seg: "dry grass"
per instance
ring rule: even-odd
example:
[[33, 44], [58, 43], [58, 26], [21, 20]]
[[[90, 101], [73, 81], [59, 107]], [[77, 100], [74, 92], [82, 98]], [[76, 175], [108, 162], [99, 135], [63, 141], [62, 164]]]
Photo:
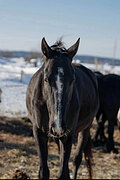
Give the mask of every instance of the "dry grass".
[[[32, 136], [32, 130], [31, 123], [24, 118], [14, 118], [0, 117], [0, 179], [8, 179], [12, 178], [14, 179], [18, 179], [21, 177], [33, 179], [37, 178], [38, 171], [39, 161], [36, 150], [34, 139]], [[93, 155], [94, 159], [93, 170], [94, 174], [93, 178], [96, 179], [120, 179], [120, 137], [119, 130], [115, 129], [114, 137], [115, 141], [115, 146], [118, 148], [119, 154], [113, 154], [103, 153], [102, 149], [97, 150], [93, 148]], [[50, 177], [54, 179], [58, 177], [57, 176], [59, 169], [59, 157], [56, 144], [53, 142], [49, 144], [49, 154], [48, 163], [50, 170]], [[84, 159], [83, 160], [81, 166], [80, 166], [78, 174], [78, 178], [85, 179], [87, 179], [87, 172]], [[72, 168], [73, 170], [72, 161], [72, 156], [74, 152], [75, 148], [74, 144], [73, 146], [69, 165], [71, 176], [72, 174]]]

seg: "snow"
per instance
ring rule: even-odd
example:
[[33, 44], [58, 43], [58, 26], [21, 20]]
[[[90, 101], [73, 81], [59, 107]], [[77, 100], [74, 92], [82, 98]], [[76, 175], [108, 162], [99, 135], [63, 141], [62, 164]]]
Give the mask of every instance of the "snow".
[[[38, 67], [34, 67], [34, 65], [24, 61], [24, 58], [15, 58], [9, 59], [1, 58], [0, 56], [0, 87], [2, 90], [2, 101], [0, 104], [0, 117], [1, 115], [6, 116], [25, 116], [27, 115], [26, 102], [26, 92], [28, 84], [32, 76], [42, 65], [39, 60], [38, 64], [37, 62]], [[92, 70], [94, 70], [96, 69], [102, 72], [106, 72], [116, 73], [120, 74], [120, 66], [112, 67], [109, 64], [99, 65], [97, 67], [93, 64], [84, 63], [86, 64], [81, 63]], [[75, 62], [80, 63], [80, 59]]]
[[[120, 76], [120, 66], [114, 66], [114, 67], [107, 63], [103, 64], [98, 64], [98, 65], [86, 63], [80, 63], [82, 64], [88, 68], [94, 71], [99, 71], [105, 74], [106, 73], [112, 73], [119, 74]], [[77, 60], [75, 61], [73, 60], [74, 63], [78, 63], [79, 65], [80, 61], [81, 60]]]
[[[39, 67], [33, 67], [33, 64], [28, 63], [24, 61], [24, 58], [19, 58], [9, 59], [11, 60], [0, 58], [0, 87], [2, 90], [2, 101], [0, 104], [0, 115], [9, 116], [25, 116], [27, 115], [26, 102], [26, 92], [28, 84], [33, 74], [39, 69], [42, 64], [39, 63]], [[22, 74], [22, 78], [21, 80], [21, 76]]]

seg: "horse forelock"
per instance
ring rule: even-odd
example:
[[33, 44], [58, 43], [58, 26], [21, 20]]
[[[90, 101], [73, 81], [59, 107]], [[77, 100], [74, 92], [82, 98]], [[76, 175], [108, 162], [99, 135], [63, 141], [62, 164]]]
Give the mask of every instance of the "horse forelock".
[[67, 50], [65, 46], [64, 45], [64, 44], [60, 38], [58, 41], [57, 40], [55, 44], [51, 46], [51, 49], [55, 51], [59, 51], [62, 52], [67, 53]]

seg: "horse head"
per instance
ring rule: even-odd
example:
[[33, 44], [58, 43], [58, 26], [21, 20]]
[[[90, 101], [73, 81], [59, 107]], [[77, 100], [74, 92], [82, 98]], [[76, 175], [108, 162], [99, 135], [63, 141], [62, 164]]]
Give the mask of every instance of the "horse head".
[[42, 40], [41, 46], [42, 52], [44, 56], [44, 70], [43, 75], [44, 73], [43, 84], [43, 95], [47, 106], [49, 117], [49, 133], [55, 137], [61, 137], [67, 133], [69, 131], [67, 127], [66, 117], [67, 111], [69, 107], [69, 103], [71, 99], [75, 80], [75, 73], [74, 69], [72, 65], [72, 60], [75, 55], [77, 52], [80, 38], [74, 45], [67, 49], [63, 47], [63, 45], [61, 41], [50, 47], [47, 43], [44, 37]]

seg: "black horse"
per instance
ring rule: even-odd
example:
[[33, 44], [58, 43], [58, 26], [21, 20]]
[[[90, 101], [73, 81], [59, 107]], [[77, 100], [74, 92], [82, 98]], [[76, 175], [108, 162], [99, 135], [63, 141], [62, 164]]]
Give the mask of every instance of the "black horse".
[[[94, 143], [97, 144], [98, 142], [98, 137], [100, 137], [100, 141], [104, 143], [108, 142], [107, 143], [107, 151], [109, 152], [114, 151], [112, 152], [117, 153], [117, 149], [115, 149], [114, 144], [113, 136], [114, 132], [114, 125], [116, 125], [117, 121], [117, 116], [120, 105], [120, 76], [118, 75], [112, 74], [104, 75], [100, 73], [96, 72], [95, 72], [98, 82], [98, 86], [100, 102], [100, 106], [96, 116], [96, 118], [98, 122], [98, 126], [95, 137], [94, 138]], [[107, 119], [108, 121], [108, 140], [106, 137], [104, 133], [104, 125], [106, 121]]]
[[68, 164], [70, 156], [71, 148], [74, 136], [78, 136], [78, 141], [76, 151], [73, 162], [74, 162], [74, 167], [73, 178], [76, 179], [79, 166], [82, 160], [82, 152], [84, 152], [86, 162], [89, 173], [89, 177], [92, 178], [91, 159], [91, 144], [90, 129], [93, 119], [97, 112], [99, 103], [97, 81], [95, 76], [93, 72], [81, 65], [76, 65], [72, 64], [72, 59], [76, 53], [78, 49], [79, 44], [79, 40], [72, 46], [68, 50], [64, 47], [61, 41], [57, 42], [57, 43], [50, 47], [43, 37], [41, 46], [44, 57], [44, 63], [42, 67], [34, 74], [31, 80], [27, 90], [27, 97], [26, 101], [29, 114], [29, 116], [33, 124], [33, 132], [36, 142], [40, 160], [39, 179], [49, 179], [49, 171], [47, 163], [48, 153], [48, 149], [47, 145], [48, 139], [51, 136], [59, 140], [60, 146], [60, 166], [59, 179], [70, 179]]

